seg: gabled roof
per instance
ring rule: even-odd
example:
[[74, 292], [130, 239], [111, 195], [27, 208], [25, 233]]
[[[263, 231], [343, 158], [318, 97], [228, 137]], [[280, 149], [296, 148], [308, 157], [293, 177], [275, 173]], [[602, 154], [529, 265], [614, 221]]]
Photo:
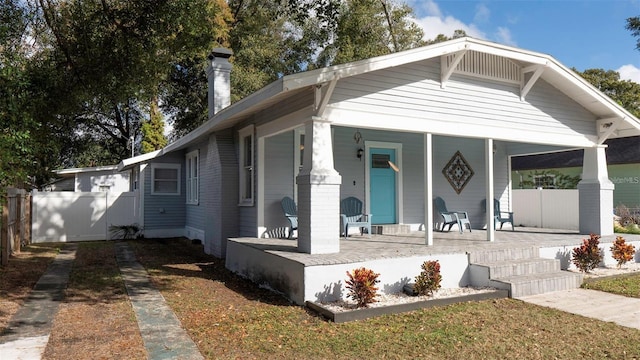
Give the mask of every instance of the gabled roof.
[[[423, 47], [363, 60], [304, 72], [285, 76], [256, 92], [224, 109], [192, 132], [165, 147], [162, 153], [183, 149], [192, 143], [200, 140], [209, 133], [231, 127], [250, 116], [284, 99], [312, 86], [322, 85], [345, 78], [434, 58], [453, 55], [453, 63], [450, 69], [443, 71], [442, 80], [443, 87], [459, 62], [455, 57], [463, 57], [466, 53], [475, 52], [493, 55], [511, 60], [522, 69], [523, 74], [531, 74], [522, 85], [521, 96], [525, 97], [528, 91], [540, 77], [564, 93], [599, 118], [600, 136], [602, 142], [610, 137], [640, 135], [640, 121], [614, 101], [598, 90], [577, 74], [549, 55], [472, 38], [464, 37]], [[133, 160], [128, 164], [149, 160], [138, 157], [126, 160]], [[127, 166], [124, 161], [120, 165], [120, 169]]]

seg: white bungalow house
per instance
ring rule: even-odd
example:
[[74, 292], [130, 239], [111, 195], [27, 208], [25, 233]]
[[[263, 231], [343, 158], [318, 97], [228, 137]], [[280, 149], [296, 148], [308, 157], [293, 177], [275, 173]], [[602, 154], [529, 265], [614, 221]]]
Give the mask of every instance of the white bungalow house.
[[[340, 200], [350, 196], [358, 197], [384, 234], [385, 229], [424, 231], [424, 248], [433, 244], [435, 222], [441, 221], [432, 204], [435, 197], [442, 197], [450, 209], [468, 210], [472, 228], [479, 229], [492, 222], [493, 202], [487, 201], [485, 210], [479, 205], [483, 199], [499, 199], [502, 210], [511, 208], [510, 156], [579, 148], [584, 148], [584, 169], [580, 186], [580, 233], [612, 234], [612, 185], [607, 175], [604, 141], [609, 138], [640, 135], [640, 121], [551, 56], [471, 38], [461, 38], [424, 47], [360, 61], [285, 76], [233, 105], [229, 105], [229, 50], [214, 49], [209, 70], [209, 120], [194, 131], [158, 151], [121, 161], [119, 170], [132, 169], [140, 179], [138, 194], [145, 237], [183, 236], [202, 240], [206, 252], [225, 259], [228, 268], [284, 293], [298, 304], [334, 293], [321, 290], [336, 286], [354, 264], [321, 270], [313, 266], [341, 252], [340, 219]], [[288, 225], [279, 201], [287, 195], [298, 202], [298, 240], [287, 240], [289, 245], [274, 245], [266, 240], [284, 233]], [[469, 284], [465, 253], [450, 262], [465, 262], [464, 268], [452, 275], [454, 285]], [[306, 260], [275, 261], [288, 251]], [[486, 232], [486, 241], [494, 241], [496, 232], [490, 225]], [[245, 239], [264, 239], [263, 247], [250, 245]], [[406, 259], [387, 265], [398, 270]], [[410, 278], [416, 274], [412, 271], [397, 277]]]

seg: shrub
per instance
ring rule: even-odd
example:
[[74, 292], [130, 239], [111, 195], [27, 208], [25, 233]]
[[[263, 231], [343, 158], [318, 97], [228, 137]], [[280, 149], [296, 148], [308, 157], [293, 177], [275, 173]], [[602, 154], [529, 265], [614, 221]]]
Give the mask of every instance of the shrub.
[[442, 277], [440, 273], [440, 265], [438, 261], [425, 261], [421, 266], [423, 271], [415, 278], [415, 282], [414, 289], [418, 294], [423, 295], [431, 295], [441, 287], [441, 283]]
[[142, 229], [139, 224], [136, 223], [128, 225], [113, 225], [113, 224], [109, 226], [109, 230], [112, 239], [133, 239], [141, 236]]
[[591, 234], [589, 239], [583, 239], [583, 244], [580, 246], [573, 249], [572, 256], [572, 260], [578, 269], [587, 273], [598, 266], [602, 260], [603, 256], [600, 248], [598, 248], [600, 236], [595, 234]]
[[615, 209], [615, 214], [619, 217], [618, 222], [621, 226], [626, 228], [630, 225], [635, 224], [640, 224], [640, 214], [638, 214], [637, 210], [633, 211], [623, 204], [619, 204]]
[[632, 260], [635, 253], [635, 247], [631, 244], [626, 244], [625, 239], [621, 236], [617, 236], [615, 241], [610, 249], [612, 253], [612, 257], [617, 261], [617, 267], [619, 268], [628, 261]]
[[352, 272], [347, 271], [348, 278], [346, 282], [346, 287], [349, 291], [347, 297], [356, 301], [357, 307], [368, 307], [368, 304], [376, 302], [375, 298], [377, 294], [378, 289], [375, 285], [381, 281], [377, 279], [380, 274], [376, 273], [369, 269], [363, 267], [350, 271]]

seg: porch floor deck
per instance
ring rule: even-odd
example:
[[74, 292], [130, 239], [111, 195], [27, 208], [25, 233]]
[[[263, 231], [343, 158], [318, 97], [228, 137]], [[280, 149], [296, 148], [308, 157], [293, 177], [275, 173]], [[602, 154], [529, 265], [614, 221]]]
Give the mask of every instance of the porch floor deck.
[[[340, 252], [331, 254], [309, 254], [297, 252], [297, 240], [266, 238], [237, 238], [232, 240], [248, 246], [309, 266], [340, 264], [390, 258], [397, 258], [423, 255], [456, 254], [495, 249], [535, 247], [541, 248], [548, 247], [561, 247], [566, 246], [569, 251], [580, 244], [588, 235], [580, 234], [576, 231], [518, 227], [515, 231], [507, 230], [499, 230], [495, 232], [495, 241], [491, 242], [486, 240], [486, 230], [475, 229], [471, 232], [461, 234], [457, 231], [445, 232], [434, 231], [434, 237], [433, 246], [426, 246], [424, 231], [419, 231], [406, 235], [376, 235], [366, 236], [352, 235], [348, 239], [340, 238]], [[617, 234], [623, 236], [628, 242], [635, 241], [640, 241], [640, 235], [624, 234]], [[600, 243], [611, 243], [616, 239], [616, 234], [604, 236], [600, 239]]]

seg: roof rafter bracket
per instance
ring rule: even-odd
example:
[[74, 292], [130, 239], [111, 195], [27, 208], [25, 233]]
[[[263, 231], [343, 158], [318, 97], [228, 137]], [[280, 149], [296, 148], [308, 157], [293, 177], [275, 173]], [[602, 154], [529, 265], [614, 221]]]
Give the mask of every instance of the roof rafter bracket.
[[522, 76], [523, 80], [525, 77], [524, 75], [529, 72], [534, 72], [531, 76], [526, 82], [522, 84], [520, 94], [520, 100], [523, 101], [528, 93], [544, 71], [547, 65], [531, 65], [533, 66], [526, 67], [522, 69]]
[[468, 49], [464, 49], [453, 54], [453, 61], [447, 65], [447, 55], [441, 56], [441, 88], [444, 89], [448, 80], [455, 70], [458, 65], [464, 57], [464, 56], [468, 51]]
[[603, 144], [606, 139], [613, 134], [617, 134], [617, 129], [620, 124], [624, 121], [624, 118], [619, 118], [609, 118], [601, 119], [597, 120], [596, 124], [598, 133], [598, 143], [599, 145]]
[[[330, 82], [329, 80], [328, 86], [316, 87], [315, 94], [314, 109], [316, 112], [315, 116], [322, 117], [334, 90], [337, 83], [338, 78], [334, 77]], [[326, 87], [326, 89], [323, 93], [322, 89]]]

